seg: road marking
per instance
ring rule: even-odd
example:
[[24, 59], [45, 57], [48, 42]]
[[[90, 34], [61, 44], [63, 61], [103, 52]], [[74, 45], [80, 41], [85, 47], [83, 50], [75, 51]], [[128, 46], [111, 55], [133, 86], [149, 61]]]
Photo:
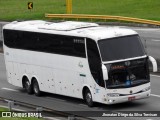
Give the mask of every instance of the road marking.
[[[120, 28], [124, 28], [131, 29], [139, 31], [160, 31], [160, 29], [158, 28], [140, 28], [134, 27], [122, 26], [117, 26]], [[105, 25], [100, 25], [103, 26], [107, 26]]]
[[158, 42], [160, 42], [160, 40], [155, 39], [151, 39], [151, 41]]
[[84, 104], [80, 104], [78, 105], [83, 106], [87, 107], [88, 106]]
[[94, 107], [94, 108], [99, 109], [104, 109], [99, 107]]
[[151, 95], [151, 96], [158, 97], [160, 98], [160, 95], [152, 94]]
[[3, 90], [11, 91], [18, 92], [18, 90], [7, 88], [0, 88]]
[[46, 98], [51, 100], [62, 101], [63, 102], [67, 100], [64, 100], [56, 98], [48, 97], [48, 96], [44, 98]]
[[160, 78], [160, 76], [151, 74], [149, 75], [151, 76]]
[[52, 117], [43, 117], [44, 119], [55, 120], [61, 120], [53, 117]]
[[159, 29], [153, 28], [154, 29], [150, 28], [143, 28], [145, 29], [137, 28], [131, 28], [131, 29], [139, 31], [159, 31]]

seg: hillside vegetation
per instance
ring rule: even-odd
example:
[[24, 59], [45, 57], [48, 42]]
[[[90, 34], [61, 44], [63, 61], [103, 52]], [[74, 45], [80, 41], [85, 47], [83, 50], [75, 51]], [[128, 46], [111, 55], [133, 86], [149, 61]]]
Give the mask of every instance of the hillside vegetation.
[[[158, 0], [73, 0], [73, 13], [78, 14], [90, 14], [109, 15], [114, 15], [132, 17], [141, 18], [160, 21], [160, 1]], [[0, 20], [10, 21], [20, 19], [20, 20], [27, 19], [46, 19], [44, 16], [45, 13], [57, 13], [59, 14], [66, 13], [66, 0], [31, 0], [33, 3], [33, 8], [32, 10], [28, 10], [27, 3], [28, 5], [28, 1], [22, 0], [0, 0]]]

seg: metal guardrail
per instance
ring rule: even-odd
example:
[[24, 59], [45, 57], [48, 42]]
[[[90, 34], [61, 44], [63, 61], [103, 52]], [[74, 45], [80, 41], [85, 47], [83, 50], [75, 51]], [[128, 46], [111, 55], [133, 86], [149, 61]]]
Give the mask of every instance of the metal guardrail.
[[67, 18], [71, 19], [74, 18], [78, 20], [79, 19], [89, 19], [93, 20], [94, 19], [109, 20], [125, 21], [130, 22], [140, 23], [144, 24], [148, 24], [160, 26], [160, 21], [156, 21], [143, 19], [135, 18], [128, 17], [118, 16], [102, 15], [96, 15], [80, 14], [50, 14], [46, 13], [45, 16], [47, 18], [61, 18], [65, 19]]
[[0, 101], [8, 103], [8, 108], [10, 112], [15, 111], [17, 111], [13, 109], [14, 104], [15, 106], [17, 105], [25, 108], [29, 108], [35, 110], [37, 112], [41, 112], [45, 114], [54, 116], [67, 118], [69, 120], [94, 120], [90, 118], [84, 118], [86, 117], [79, 116], [75, 114], [67, 113], [68, 112], [59, 111], [45, 107], [31, 104], [26, 102], [23, 102], [12, 99], [4, 98], [5, 97], [0, 97]]

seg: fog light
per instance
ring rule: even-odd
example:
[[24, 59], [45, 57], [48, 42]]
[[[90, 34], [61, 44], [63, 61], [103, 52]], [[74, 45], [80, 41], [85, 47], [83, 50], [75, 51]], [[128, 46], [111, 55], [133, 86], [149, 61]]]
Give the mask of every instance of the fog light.
[[113, 100], [108, 100], [109, 103], [113, 103]]

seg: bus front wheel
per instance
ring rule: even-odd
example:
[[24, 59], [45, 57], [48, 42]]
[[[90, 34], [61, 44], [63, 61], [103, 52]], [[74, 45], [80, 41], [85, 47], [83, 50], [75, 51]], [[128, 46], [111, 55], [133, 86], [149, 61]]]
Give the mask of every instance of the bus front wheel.
[[40, 96], [41, 94], [41, 92], [39, 88], [39, 85], [36, 79], [35, 81], [34, 79], [33, 84], [33, 91], [36, 96]]
[[92, 99], [92, 95], [89, 89], [86, 89], [85, 94], [85, 99], [86, 103], [89, 107], [93, 107], [93, 103], [94, 103]]

